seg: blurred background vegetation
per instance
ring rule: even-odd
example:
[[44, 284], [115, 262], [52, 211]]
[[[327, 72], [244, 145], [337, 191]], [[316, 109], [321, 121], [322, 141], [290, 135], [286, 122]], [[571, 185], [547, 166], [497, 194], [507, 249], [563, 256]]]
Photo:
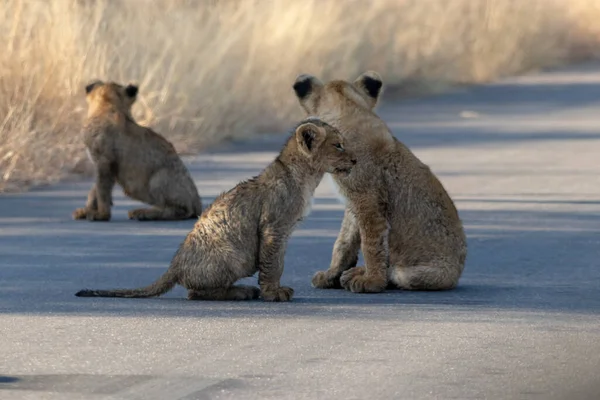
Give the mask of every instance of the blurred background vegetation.
[[596, 56], [600, 38], [600, 0], [170, 0], [52, 0], [4, 0], [0, 2], [0, 37], [6, 42], [0, 55], [0, 191], [18, 190], [90, 171], [79, 132], [85, 112], [84, 84], [92, 79], [114, 80], [121, 83], [134, 82], [140, 84], [140, 95], [133, 114], [141, 124], [151, 126], [172, 141], [180, 153], [193, 153], [225, 139], [286, 129], [293, 120], [302, 117], [290, 86], [299, 73], [312, 73], [324, 79], [337, 78], [352, 79], [367, 68], [377, 70], [395, 93], [410, 95], [443, 91], [448, 86], [486, 82], [499, 77], [577, 61]]

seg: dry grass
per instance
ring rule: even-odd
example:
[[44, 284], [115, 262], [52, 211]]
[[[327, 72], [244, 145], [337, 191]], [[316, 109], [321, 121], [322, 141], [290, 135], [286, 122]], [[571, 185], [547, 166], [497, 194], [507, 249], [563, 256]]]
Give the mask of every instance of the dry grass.
[[157, 0], [149, 3], [141, 0], [61, 0], [45, 2], [34, 0], [5, 0], [0, 3], [0, 37], [7, 41], [0, 56], [0, 191], [53, 181], [85, 170], [84, 152], [78, 132], [84, 109], [83, 84], [94, 78], [141, 83], [141, 96], [134, 112], [140, 123], [150, 125], [174, 141], [179, 151], [192, 152], [226, 138], [281, 128], [301, 115], [290, 88], [297, 73], [308, 72], [324, 77], [352, 77], [366, 69], [379, 70], [388, 84], [418, 83], [420, 90], [428, 91], [456, 83], [474, 83], [591, 55], [599, 40], [600, 1], [572, 0], [245, 0]]

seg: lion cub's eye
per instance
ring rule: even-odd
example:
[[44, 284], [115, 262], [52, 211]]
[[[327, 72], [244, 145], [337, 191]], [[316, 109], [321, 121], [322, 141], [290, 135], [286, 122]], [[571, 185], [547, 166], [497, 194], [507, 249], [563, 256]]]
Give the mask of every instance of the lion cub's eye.
[[339, 143], [338, 143], [334, 145], [337, 150], [343, 152], [344, 150], [343, 146]]

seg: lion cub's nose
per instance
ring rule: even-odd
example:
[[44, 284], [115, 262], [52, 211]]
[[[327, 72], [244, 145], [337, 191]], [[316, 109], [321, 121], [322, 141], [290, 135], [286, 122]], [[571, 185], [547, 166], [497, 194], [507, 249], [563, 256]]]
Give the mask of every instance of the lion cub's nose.
[[357, 161], [356, 159], [352, 159], [351, 162], [353, 165], [356, 165]]

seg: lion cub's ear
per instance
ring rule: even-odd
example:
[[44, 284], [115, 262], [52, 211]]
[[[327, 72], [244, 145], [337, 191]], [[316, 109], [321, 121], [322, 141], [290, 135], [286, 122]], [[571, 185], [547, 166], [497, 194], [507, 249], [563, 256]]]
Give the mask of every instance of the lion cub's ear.
[[88, 94], [97, 86], [102, 84], [103, 82], [99, 80], [96, 80], [91, 82], [85, 86], [85, 90], [86, 94]]
[[134, 85], [130, 84], [125, 88], [125, 92], [128, 97], [133, 98], [137, 95], [138, 91], [138, 87]]
[[316, 110], [316, 105], [320, 96], [321, 89], [323, 88], [323, 83], [317, 78], [311, 75], [303, 74], [297, 77], [293, 85], [294, 92], [304, 110], [309, 114], [316, 114], [318, 110]]
[[301, 152], [308, 156], [311, 156], [316, 148], [318, 148], [325, 138], [326, 134], [324, 129], [315, 125], [311, 123], [304, 123], [297, 128], [295, 134], [298, 145]]
[[379, 74], [373, 71], [367, 71], [359, 76], [352, 84], [362, 93], [372, 109], [376, 106], [379, 99], [382, 93], [383, 84], [382, 79]]

